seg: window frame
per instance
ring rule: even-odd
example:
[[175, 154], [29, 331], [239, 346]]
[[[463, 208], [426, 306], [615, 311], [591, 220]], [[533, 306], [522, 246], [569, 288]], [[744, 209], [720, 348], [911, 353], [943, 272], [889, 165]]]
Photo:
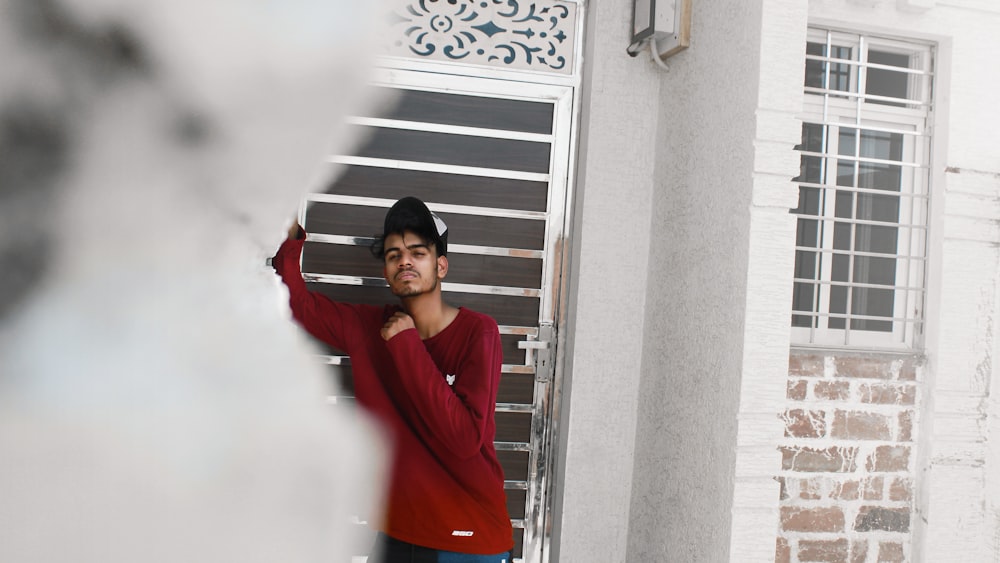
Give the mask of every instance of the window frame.
[[[795, 270], [798, 274], [800, 253], [814, 253], [812, 278], [792, 278], [796, 293], [802, 284], [811, 288], [811, 310], [793, 309], [791, 323], [808, 319], [809, 326], [791, 326], [792, 345], [878, 349], [912, 349], [920, 346], [924, 327], [924, 304], [926, 292], [929, 211], [934, 45], [926, 42], [894, 39], [828, 28], [810, 27], [807, 42], [824, 44], [821, 55], [805, 53], [806, 66], [818, 60], [824, 69], [819, 86], [806, 86], [817, 74], [807, 71], [804, 79], [803, 128], [803, 144], [795, 148], [801, 158], [812, 157], [820, 159], [819, 183], [795, 179], [800, 188], [818, 188], [819, 201], [816, 216], [792, 210], [797, 219]], [[896, 249], [894, 254], [860, 251], [857, 243], [859, 195], [881, 196], [898, 193], [898, 219], [895, 223]], [[900, 67], [867, 62], [871, 50], [910, 56], [905, 98], [868, 94], [865, 90], [869, 69], [897, 71]], [[870, 316], [852, 311], [855, 289], [872, 286], [893, 291], [891, 316]], [[858, 283], [854, 270], [858, 257], [870, 254], [873, 261], [887, 257], [896, 260], [893, 285]], [[899, 135], [903, 143], [899, 161], [863, 157], [862, 141], [866, 131]], [[859, 173], [865, 162], [900, 167], [899, 191], [860, 187]], [[820, 152], [805, 150], [805, 131], [808, 123], [823, 128]], [[815, 221], [817, 247], [799, 246], [798, 233], [806, 219]], [[847, 287], [844, 314], [831, 313], [831, 295], [833, 286]], [[837, 223], [850, 225], [850, 245], [846, 250], [833, 245], [834, 230]], [[848, 256], [847, 282], [833, 280], [833, 262], [836, 255]], [[839, 142], [844, 129], [854, 129], [854, 154], [840, 154]], [[857, 320], [890, 321], [891, 331], [851, 328]], [[836, 201], [841, 193], [852, 193], [850, 218], [837, 216]], [[853, 166], [854, 179], [850, 186], [839, 186], [837, 169], [845, 163]], [[847, 65], [846, 91], [835, 87], [846, 84], [841, 79], [829, 90], [830, 78], [843, 70], [836, 65]], [[831, 318], [843, 318], [843, 328], [829, 328]], [[840, 53], [847, 46], [850, 60], [824, 55]]]

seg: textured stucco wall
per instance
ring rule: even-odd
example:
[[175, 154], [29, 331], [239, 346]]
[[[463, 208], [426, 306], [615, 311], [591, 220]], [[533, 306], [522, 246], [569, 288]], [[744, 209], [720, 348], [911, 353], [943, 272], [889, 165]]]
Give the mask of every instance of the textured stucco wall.
[[629, 545], [629, 561], [770, 561], [774, 555], [778, 489], [773, 477], [781, 466], [776, 445], [782, 434], [777, 415], [786, 390], [781, 376], [787, 368], [794, 224], [788, 212], [798, 196], [790, 180], [799, 170], [793, 147], [800, 137], [800, 124], [794, 117], [801, 107], [802, 53], [805, 38], [806, 8], [799, 2], [780, 0], [702, 0], [693, 3], [691, 48], [670, 60], [671, 71], [661, 75], [660, 110], [646, 314]]
[[800, 102], [803, 46], [807, 21], [862, 31], [937, 41], [939, 46], [932, 195], [927, 354], [917, 432], [917, 512], [912, 553], [914, 561], [1000, 561], [1000, 471], [998, 377], [992, 363], [1000, 344], [993, 330], [1000, 307], [1000, 149], [992, 139], [1000, 122], [994, 95], [1000, 7], [990, 0], [816, 0], [694, 1], [691, 48], [670, 60], [670, 72], [625, 56], [630, 1], [591, 2], [582, 108], [581, 146], [566, 338], [566, 400], [562, 415], [553, 561], [754, 561], [774, 558], [777, 486], [770, 478], [780, 466], [775, 445], [787, 370], [789, 304], [795, 197], [797, 122], [792, 118]]
[[914, 561], [1000, 561], [1000, 438], [997, 421], [999, 413], [996, 362], [1000, 258], [1000, 146], [995, 142], [1000, 116], [994, 93], [999, 85], [995, 55], [1000, 49], [1000, 5], [993, 0], [813, 0], [810, 4], [810, 18], [828, 24], [907, 37], [931, 39], [938, 44], [933, 155], [926, 349], [927, 363], [922, 393], [925, 398], [917, 427], [919, 445], [916, 471], [918, 486], [912, 552]]
[[632, 6], [630, 0], [603, 0], [589, 3], [584, 84], [581, 89], [582, 119], [572, 235], [571, 275], [568, 286], [568, 318], [562, 334], [566, 359], [555, 497], [551, 561], [615, 563], [625, 561], [636, 408], [640, 366], [654, 160], [658, 78], [654, 69], [626, 56]]

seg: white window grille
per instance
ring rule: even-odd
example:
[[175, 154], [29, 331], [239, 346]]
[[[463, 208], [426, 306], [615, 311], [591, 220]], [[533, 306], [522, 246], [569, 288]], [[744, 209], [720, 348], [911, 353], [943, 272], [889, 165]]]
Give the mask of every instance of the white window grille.
[[796, 180], [800, 188], [797, 224], [792, 323], [793, 344], [847, 346], [866, 348], [910, 348], [918, 346], [923, 327], [929, 182], [930, 116], [932, 105], [933, 51], [931, 45], [824, 29], [810, 28], [805, 57], [805, 99], [802, 131], [800, 176]]

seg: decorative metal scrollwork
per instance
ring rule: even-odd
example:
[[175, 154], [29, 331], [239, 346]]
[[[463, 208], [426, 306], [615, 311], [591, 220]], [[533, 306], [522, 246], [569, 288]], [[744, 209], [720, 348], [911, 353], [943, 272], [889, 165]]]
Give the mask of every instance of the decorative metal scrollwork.
[[403, 56], [513, 68], [572, 74], [577, 20], [575, 3], [566, 1], [480, 0], [397, 0], [392, 29], [395, 41], [389, 48], [389, 54]]

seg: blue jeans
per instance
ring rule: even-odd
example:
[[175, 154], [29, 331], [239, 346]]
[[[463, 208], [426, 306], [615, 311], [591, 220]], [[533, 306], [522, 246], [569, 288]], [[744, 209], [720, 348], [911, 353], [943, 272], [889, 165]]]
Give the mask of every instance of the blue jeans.
[[469, 554], [426, 548], [392, 538], [382, 533], [378, 533], [376, 539], [372, 557], [369, 559], [370, 563], [512, 563], [512, 553], [508, 552], [492, 555]]

